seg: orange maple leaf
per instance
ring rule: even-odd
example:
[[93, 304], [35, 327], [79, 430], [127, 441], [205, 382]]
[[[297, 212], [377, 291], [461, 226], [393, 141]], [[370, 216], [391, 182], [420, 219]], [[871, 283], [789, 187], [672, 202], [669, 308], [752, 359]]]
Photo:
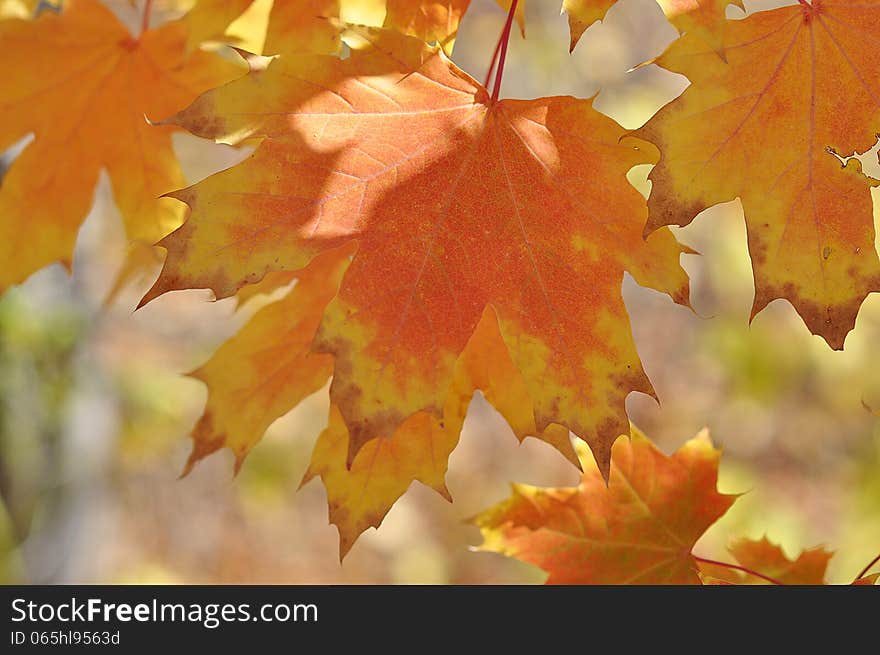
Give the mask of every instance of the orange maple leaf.
[[161, 243], [169, 252], [163, 272], [143, 302], [172, 289], [208, 287], [223, 298], [274, 270], [301, 269], [317, 252], [354, 240], [359, 250], [323, 320], [315, 346], [336, 356], [331, 396], [349, 429], [349, 463], [362, 445], [374, 437], [391, 435], [406, 418], [422, 410], [440, 416], [456, 362], [487, 306], [493, 306], [507, 347], [530, 392], [537, 433], [558, 421], [588, 440], [606, 471], [611, 443], [628, 428], [623, 401], [631, 391], [653, 392], [636, 354], [620, 289], [623, 271], [687, 304], [688, 282], [677, 260], [683, 249], [666, 230], [643, 240], [644, 200], [625, 180], [627, 170], [654, 157], [641, 141], [620, 142], [625, 131], [585, 101], [563, 96], [529, 101], [492, 101], [483, 87], [453, 65], [437, 48], [387, 30], [365, 33], [373, 45], [346, 58], [308, 56], [277, 59], [265, 70], [202, 96], [174, 120], [195, 133], [231, 142], [257, 135], [265, 138], [249, 160], [174, 195], [193, 210], [184, 226]]
[[58, 260], [69, 267], [77, 232], [90, 207], [99, 172], [107, 169], [129, 238], [153, 243], [179, 225], [183, 216], [176, 202], [158, 196], [181, 185], [184, 180], [172, 149], [171, 136], [175, 126], [151, 126], [145, 117], [162, 118], [186, 106], [200, 93], [241, 75], [241, 68], [205, 51], [185, 56], [186, 27], [177, 21], [134, 38], [109, 10], [93, 0], [69, 0], [60, 16], [47, 11], [34, 21], [15, 19], [0, 21], [0, 50], [24, 55], [0, 75], [0, 151], [31, 132], [35, 138], [14, 161], [0, 187], [0, 290], [25, 280], [33, 271]]
[[803, 551], [795, 560], [789, 559], [780, 547], [764, 537], [760, 541], [745, 538], [737, 540], [728, 550], [742, 567], [759, 573], [767, 577], [760, 577], [746, 571], [704, 562], [699, 562], [700, 573], [714, 583], [720, 582], [739, 585], [747, 584], [752, 585], [770, 584], [797, 585], [823, 585], [827, 583], [825, 578], [828, 564], [834, 553], [821, 547]]
[[700, 584], [698, 564], [691, 552], [698, 539], [733, 503], [737, 496], [720, 494], [716, 487], [720, 452], [713, 447], [705, 431], [687, 443], [671, 457], [664, 456], [643, 434], [634, 429], [632, 439], [622, 439], [614, 443], [610, 476], [607, 487], [587, 449], [580, 449], [584, 474], [577, 488], [540, 488], [519, 484], [513, 485], [513, 496], [474, 518], [485, 539], [480, 549], [498, 552], [534, 564], [548, 573], [547, 584]]
[[[518, 484], [513, 485], [513, 496], [473, 518], [483, 535], [482, 550], [497, 552], [538, 566], [549, 574], [547, 584], [826, 585], [826, 570], [833, 553], [822, 548], [805, 550], [794, 561], [765, 537], [761, 540], [739, 539], [729, 549], [738, 565], [693, 555], [693, 547], [707, 529], [726, 512], [738, 496], [718, 494], [716, 487], [720, 452], [713, 448], [705, 430], [668, 458], [634, 427], [632, 441], [620, 440], [614, 444], [610, 480], [606, 487], [587, 449], [579, 447], [584, 472], [581, 484], [572, 488], [540, 488]], [[853, 585], [864, 586], [875, 585], [880, 573], [869, 574], [880, 559], [878, 555], [856, 575]]]
[[693, 84], [681, 96], [666, 106], [636, 134], [657, 144], [663, 156], [651, 174], [649, 231], [665, 225], [686, 225], [703, 209], [738, 197], [743, 204], [756, 287], [752, 317], [777, 297], [789, 300], [814, 334], [821, 335], [834, 349], [841, 349], [866, 295], [880, 289], [880, 263], [876, 252], [870, 187], [879, 183], [865, 176], [854, 154], [870, 150], [880, 132], [880, 74], [871, 30], [880, 27], [880, 1], [849, 2], [818, 0], [757, 14], [726, 24], [723, 41], [728, 63], [722, 61], [697, 38], [687, 35], [673, 44], [655, 63], [688, 77]]

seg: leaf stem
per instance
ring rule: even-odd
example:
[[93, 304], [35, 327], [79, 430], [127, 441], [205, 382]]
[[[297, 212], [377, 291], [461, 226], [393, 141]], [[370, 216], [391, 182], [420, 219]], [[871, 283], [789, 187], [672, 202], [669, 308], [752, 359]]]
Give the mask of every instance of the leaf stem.
[[498, 100], [505, 63], [510, 34], [518, 0], [512, 0], [504, 27], [499, 42], [500, 46], [497, 73], [496, 73], [491, 97], [493, 102]]
[[503, 37], [503, 32], [497, 41], [485, 79], [483, 85], [487, 90], [490, 83], [497, 63], [498, 55], [500, 51]]
[[880, 552], [876, 557], [864, 567], [854, 580], [854, 582], [859, 580], [865, 577], [868, 573], [880, 560]]
[[145, 0], [144, 8], [142, 17], [141, 28], [140, 37], [149, 29], [150, 19], [152, 8], [153, 0]]
[[778, 580], [746, 567], [738, 565], [704, 558], [694, 555], [692, 555], [696, 561], [708, 564], [743, 572], [771, 583], [772, 584], [780, 586], [784, 586], [784, 583]]

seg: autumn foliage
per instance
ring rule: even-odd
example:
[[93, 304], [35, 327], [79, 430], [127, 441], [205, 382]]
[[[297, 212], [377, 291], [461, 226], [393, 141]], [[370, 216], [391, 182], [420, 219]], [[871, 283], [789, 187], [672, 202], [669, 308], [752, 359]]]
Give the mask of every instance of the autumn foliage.
[[[612, 467], [607, 486], [588, 450], [579, 448], [584, 475], [575, 488], [545, 489], [514, 484], [512, 497], [474, 518], [484, 537], [483, 549], [502, 553], [535, 564], [548, 573], [547, 584], [730, 584], [825, 585], [825, 571], [833, 554], [822, 547], [805, 551], [792, 560], [766, 537], [760, 540], [740, 539], [728, 548], [736, 563], [723, 562], [694, 555], [693, 548], [704, 532], [734, 504], [738, 496], [718, 493], [717, 480], [720, 451], [714, 448], [707, 432], [702, 432], [668, 458], [643, 435], [633, 428], [631, 440], [618, 440], [613, 447]], [[878, 575], [857, 574], [853, 584], [874, 584]]]
[[[778, 297], [791, 302], [810, 331], [841, 350], [867, 294], [880, 290], [880, 265], [874, 243], [871, 188], [880, 184], [863, 173], [857, 156], [872, 149], [880, 132], [880, 69], [876, 53], [880, 0], [805, 0], [736, 20], [726, 19], [727, 0], [657, 1], [681, 37], [651, 63], [688, 77], [690, 86], [639, 130], [627, 131], [584, 99], [565, 96], [512, 101], [499, 94], [513, 24], [527, 35], [523, 1], [498, 0], [509, 15], [485, 80], [476, 80], [453, 63], [455, 39], [470, 0], [275, 0], [255, 52], [229, 52], [226, 29], [252, 2], [199, 0], [183, 18], [153, 26], [147, 1], [141, 31], [133, 34], [98, 0], [65, 0], [59, 9], [0, 21], [0, 49], [29, 54], [0, 77], [0, 148], [34, 134], [3, 180], [0, 194], [0, 292], [51, 262], [69, 263], [100, 171], [107, 170], [129, 239], [165, 254], [162, 272], [140, 304], [179, 289], [210, 289], [217, 299], [286, 291], [263, 308], [191, 375], [207, 384], [209, 394], [185, 472], [210, 453], [229, 447], [239, 468], [271, 423], [330, 382], [330, 412], [304, 480], [322, 479], [343, 556], [362, 532], [377, 525], [416, 479], [452, 501], [444, 481], [473, 394], [480, 390], [521, 439], [531, 435], [548, 442], [584, 472], [578, 487], [548, 490], [516, 484], [511, 498], [475, 517], [485, 548], [533, 563], [548, 573], [548, 583], [651, 584], [823, 584], [830, 552], [810, 549], [792, 560], [768, 540], [732, 543], [728, 563], [694, 554], [696, 541], [737, 499], [717, 491], [719, 453], [704, 433], [667, 457], [629, 423], [624, 402], [632, 391], [655, 394], [639, 360], [620, 289], [625, 275], [689, 307], [689, 282], [679, 257], [690, 252], [667, 226], [684, 226], [706, 207], [741, 199], [756, 287], [753, 316]], [[237, 165], [187, 186], [170, 143], [175, 131], [255, 150]], [[604, 17], [616, 0], [563, 0], [573, 50], [587, 28]], [[654, 164], [648, 201], [626, 179], [640, 164]], [[874, 583], [866, 568], [855, 582]]]

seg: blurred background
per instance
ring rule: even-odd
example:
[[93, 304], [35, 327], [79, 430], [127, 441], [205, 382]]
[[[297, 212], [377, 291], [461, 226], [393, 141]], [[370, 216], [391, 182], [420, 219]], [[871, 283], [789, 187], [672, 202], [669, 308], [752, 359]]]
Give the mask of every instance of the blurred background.
[[[314, 442], [325, 423], [328, 405], [326, 388], [274, 424], [234, 478], [232, 456], [225, 451], [205, 459], [186, 479], [178, 479], [190, 448], [189, 432], [202, 410], [207, 392], [201, 383], [182, 375], [198, 366], [258, 308], [252, 301], [236, 312], [233, 301], [210, 302], [207, 291], [174, 292], [132, 311], [153, 279], [137, 280], [108, 300], [127, 246], [106, 178], [102, 180], [77, 245], [72, 273], [56, 265], [41, 271], [0, 298], [0, 583], [526, 583], [544, 580], [539, 569], [493, 554], [472, 551], [481, 538], [465, 519], [508, 495], [510, 481], [552, 486], [576, 484], [577, 472], [551, 448], [530, 438], [520, 446], [506, 424], [478, 394], [474, 400], [447, 478], [454, 505], [416, 482], [378, 529], [366, 532], [340, 566], [335, 527], [328, 525], [325, 493], [317, 480], [296, 492]], [[706, 425], [723, 451], [721, 491], [747, 493], [698, 545], [696, 553], [727, 560], [723, 549], [732, 537], [767, 535], [794, 556], [800, 549], [823, 544], [838, 551], [829, 574], [832, 582], [848, 582], [880, 549], [880, 421], [861, 405], [880, 407], [880, 293], [868, 298], [843, 352], [836, 353], [810, 334], [789, 304], [776, 300], [748, 326], [754, 286], [739, 201], [709, 209], [676, 236], [704, 255], [683, 257], [692, 281], [694, 313], [626, 278], [624, 290], [640, 355], [662, 402], [635, 394], [627, 402], [631, 418], [669, 454]], [[564, 94], [587, 97], [601, 91], [595, 106], [627, 127], [637, 127], [685, 88], [686, 79], [651, 66], [625, 71], [658, 54], [677, 36], [654, 0], [620, 0], [569, 56], [567, 19], [559, 14], [560, 0], [528, 0], [527, 40], [513, 36], [504, 77], [504, 95], [512, 98]], [[481, 80], [506, 15], [490, 0], [474, 0], [457, 39], [454, 61]], [[189, 180], [194, 181], [239, 161], [246, 153], [180, 134], [175, 143]], [[140, 13], [123, 1], [112, 3], [124, 20], [136, 25]], [[632, 171], [632, 182], [647, 195], [649, 166]], [[880, 178], [876, 149], [862, 158], [867, 173]], [[790, 2], [746, 2], [752, 11]], [[875, 223], [880, 195], [874, 188]]]

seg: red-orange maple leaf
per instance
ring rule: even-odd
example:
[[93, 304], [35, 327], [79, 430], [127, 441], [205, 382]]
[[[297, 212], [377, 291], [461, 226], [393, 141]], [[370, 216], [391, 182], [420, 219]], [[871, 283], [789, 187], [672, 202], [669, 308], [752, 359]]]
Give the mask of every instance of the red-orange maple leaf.
[[613, 447], [610, 479], [607, 486], [588, 452], [581, 450], [584, 475], [577, 488], [540, 488], [516, 484], [511, 497], [473, 519], [485, 538], [481, 549], [498, 552], [536, 565], [548, 573], [547, 584], [700, 584], [698, 564], [691, 552], [698, 539], [733, 503], [736, 496], [720, 494], [716, 488], [720, 451], [713, 448], [706, 432], [688, 442], [670, 458], [664, 455], [640, 433], [634, 430], [632, 440], [620, 439]]
[[221, 298], [275, 270], [299, 269], [322, 250], [355, 240], [359, 247], [336, 298], [329, 305], [318, 334], [317, 349], [335, 355], [332, 396], [349, 430], [349, 462], [365, 442], [380, 435], [390, 436], [405, 418], [424, 410], [439, 417], [451, 383], [455, 363], [488, 305], [494, 307], [505, 343], [530, 392], [537, 432], [558, 421], [589, 441], [605, 471], [612, 441], [628, 428], [623, 402], [630, 391], [652, 392], [637, 358], [619, 288], [624, 272], [687, 303], [687, 279], [677, 260], [683, 248], [664, 230], [643, 241], [644, 200], [624, 179], [629, 168], [654, 156], [640, 141], [622, 140], [623, 130], [584, 100], [562, 97], [525, 101], [493, 101], [479, 84], [448, 61], [439, 50], [393, 32], [378, 30], [362, 34], [371, 45], [346, 59], [312, 56], [280, 58], [263, 71], [203, 96], [174, 120], [196, 133], [232, 142], [254, 136], [265, 138], [249, 161], [175, 194], [193, 210], [184, 226], [162, 242], [169, 252], [163, 273], [144, 301], [172, 289], [210, 287]]
[[787, 557], [781, 548], [764, 537], [760, 540], [740, 539], [734, 542], [729, 549], [730, 553], [741, 566], [761, 574], [767, 577], [760, 577], [743, 570], [700, 562], [700, 572], [712, 582], [718, 581], [733, 584], [772, 584], [771, 580], [783, 585], [826, 585], [826, 569], [834, 553], [821, 547], [803, 551], [794, 561]]

